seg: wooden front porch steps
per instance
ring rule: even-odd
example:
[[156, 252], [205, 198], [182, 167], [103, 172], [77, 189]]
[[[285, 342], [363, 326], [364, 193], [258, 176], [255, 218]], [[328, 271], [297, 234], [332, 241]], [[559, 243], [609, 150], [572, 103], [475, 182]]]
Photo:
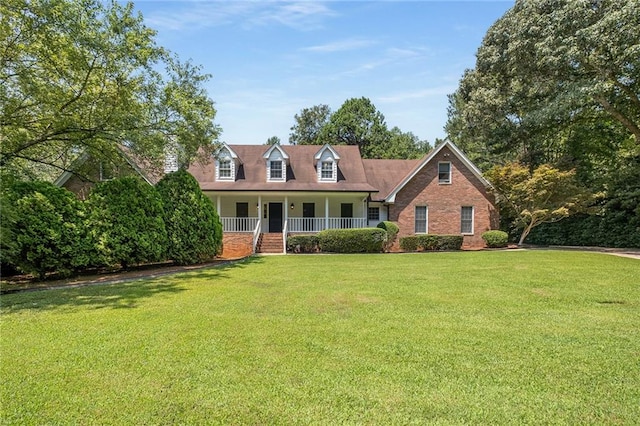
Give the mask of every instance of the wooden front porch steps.
[[283, 253], [283, 239], [282, 233], [261, 233], [258, 239], [256, 250], [257, 253]]

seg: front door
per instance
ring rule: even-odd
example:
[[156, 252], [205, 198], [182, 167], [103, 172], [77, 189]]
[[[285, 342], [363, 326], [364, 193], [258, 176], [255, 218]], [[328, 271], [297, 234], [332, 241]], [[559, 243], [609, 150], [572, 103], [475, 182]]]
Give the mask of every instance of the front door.
[[314, 227], [315, 209], [315, 203], [303, 203], [303, 231], [315, 231]]
[[274, 233], [281, 233], [283, 230], [283, 207], [282, 203], [269, 203], [268, 211], [269, 219], [269, 232]]
[[341, 206], [341, 212], [342, 224], [342, 228], [351, 228], [352, 226], [352, 222], [351, 218], [353, 217], [353, 204], [351, 203], [342, 203]]

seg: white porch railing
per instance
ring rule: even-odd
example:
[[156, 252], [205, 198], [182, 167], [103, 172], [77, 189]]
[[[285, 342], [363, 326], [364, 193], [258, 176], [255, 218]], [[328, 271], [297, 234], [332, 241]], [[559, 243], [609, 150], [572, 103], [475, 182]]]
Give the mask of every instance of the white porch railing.
[[253, 232], [253, 240], [252, 245], [253, 243], [253, 248], [252, 253], [256, 254], [257, 245], [259, 237], [261, 233], [261, 221], [257, 219], [255, 228]]
[[283, 244], [283, 253], [286, 254], [287, 252], [287, 246], [288, 226], [288, 221], [285, 221], [284, 223], [282, 236]]
[[313, 233], [321, 231], [325, 229], [337, 229], [360, 228], [367, 227], [367, 218], [340, 218], [330, 217], [331, 218], [318, 217], [312, 218], [288, 217], [288, 233], [302, 233], [306, 232]]
[[260, 222], [259, 218], [255, 217], [221, 217], [221, 220], [224, 232], [254, 232], [258, 223]]

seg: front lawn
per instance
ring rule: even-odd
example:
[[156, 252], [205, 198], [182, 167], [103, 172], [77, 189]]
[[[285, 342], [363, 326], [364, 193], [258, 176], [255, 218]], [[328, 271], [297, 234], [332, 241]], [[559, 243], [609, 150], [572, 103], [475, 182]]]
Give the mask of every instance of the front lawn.
[[597, 253], [549, 251], [497, 251], [387, 255], [320, 255], [257, 257], [238, 264], [184, 274], [122, 284], [2, 295], [0, 389], [2, 424], [412, 424], [632, 424], [640, 419], [640, 261]]

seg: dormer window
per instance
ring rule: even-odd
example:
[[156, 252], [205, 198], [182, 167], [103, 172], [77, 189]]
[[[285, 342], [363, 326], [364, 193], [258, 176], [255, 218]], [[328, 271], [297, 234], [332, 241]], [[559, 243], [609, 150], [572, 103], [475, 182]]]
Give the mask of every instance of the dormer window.
[[240, 161], [237, 155], [230, 147], [225, 144], [222, 147], [216, 154], [216, 181], [235, 181], [236, 173], [236, 169]]
[[321, 170], [321, 180], [333, 180], [334, 178], [334, 167], [335, 163], [332, 161], [322, 161]]
[[231, 179], [232, 175], [232, 171], [231, 160], [227, 159], [223, 159], [219, 161], [219, 179]]
[[266, 162], [266, 178], [268, 182], [286, 182], [287, 178], [287, 167], [289, 156], [280, 145], [272, 145], [263, 156]]
[[269, 179], [272, 180], [279, 180], [283, 179], [283, 162], [281, 161], [270, 161], [269, 174]]
[[338, 162], [340, 158], [338, 154], [330, 145], [326, 144], [315, 155], [318, 182], [328, 182], [333, 183], [337, 182]]

